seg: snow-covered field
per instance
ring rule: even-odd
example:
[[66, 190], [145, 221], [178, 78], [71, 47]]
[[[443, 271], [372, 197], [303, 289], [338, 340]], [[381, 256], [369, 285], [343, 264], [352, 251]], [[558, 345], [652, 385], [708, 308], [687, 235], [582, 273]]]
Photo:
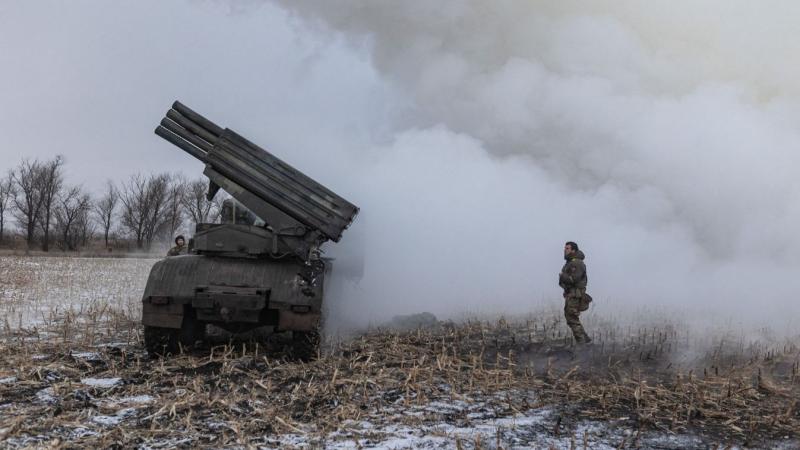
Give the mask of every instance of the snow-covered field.
[[442, 323], [432, 329], [404, 331], [374, 330], [346, 339], [329, 339], [321, 358], [310, 362], [296, 361], [269, 342], [235, 341], [164, 359], [150, 358], [141, 345], [138, 301], [153, 260], [22, 257], [1, 257], [0, 266], [0, 309], [4, 317], [0, 338], [0, 447], [12, 448], [56, 446], [166, 448], [178, 447], [287, 448], [581, 448], [799, 448], [797, 429], [800, 424], [798, 347], [792, 342], [766, 344], [729, 339], [686, 353], [689, 339], [667, 324], [658, 329], [608, 323], [596, 331], [594, 346], [579, 351], [571, 346], [559, 317], [532, 317], [503, 320]]
[[157, 259], [127, 258], [89, 258], [0, 256], [0, 312], [6, 325], [10, 327], [25, 328], [37, 325], [69, 311], [80, 313], [91, 308], [109, 307], [139, 313], [141, 296], [150, 268]]

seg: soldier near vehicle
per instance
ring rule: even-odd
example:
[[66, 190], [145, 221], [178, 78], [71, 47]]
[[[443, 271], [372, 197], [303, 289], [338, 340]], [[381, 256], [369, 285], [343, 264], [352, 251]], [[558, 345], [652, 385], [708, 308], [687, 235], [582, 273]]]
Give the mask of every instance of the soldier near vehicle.
[[564, 310], [566, 322], [572, 331], [576, 343], [582, 344], [592, 342], [590, 338], [583, 327], [579, 319], [580, 312], [586, 310], [591, 299], [586, 292], [586, 288], [588, 280], [586, 268], [584, 261], [585, 256], [576, 243], [571, 241], [565, 243], [564, 252], [564, 257], [566, 261], [559, 275], [559, 285], [564, 291], [565, 306]]
[[185, 239], [183, 235], [178, 235], [174, 241], [176, 245], [170, 249], [167, 253], [168, 257], [181, 255], [184, 254], [188, 254], [188, 248], [186, 245]]

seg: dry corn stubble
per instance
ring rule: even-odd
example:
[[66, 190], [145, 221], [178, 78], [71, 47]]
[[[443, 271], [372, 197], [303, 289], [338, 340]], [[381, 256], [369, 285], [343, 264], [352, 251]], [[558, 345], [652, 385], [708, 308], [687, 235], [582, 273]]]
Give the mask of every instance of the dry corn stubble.
[[[382, 441], [388, 427], [426, 428], [442, 423], [466, 429], [486, 418], [513, 418], [543, 408], [556, 408], [558, 418], [548, 423], [548, 435], [592, 443], [601, 438], [615, 446], [639, 445], [639, 431], [653, 430], [666, 434], [699, 433], [710, 443], [756, 443], [796, 435], [800, 420], [798, 408], [798, 347], [793, 343], [751, 343], [730, 338], [701, 345], [673, 326], [628, 327], [593, 319], [594, 345], [575, 350], [558, 316], [542, 316], [511, 320], [472, 320], [410, 331], [372, 330], [351, 338], [328, 339], [316, 361], [294, 361], [277, 339], [226, 342], [163, 359], [150, 358], [142, 349], [137, 303], [108, 303], [95, 300], [87, 305], [52, 309], [34, 324], [19, 326], [6, 320], [0, 338], [0, 436], [8, 446], [44, 445], [57, 440], [65, 446], [286, 445], [295, 442], [281, 437], [304, 435], [308, 442], [321, 445], [332, 440]], [[575, 435], [579, 421], [593, 421], [637, 431], [628, 437]], [[442, 429], [440, 435], [461, 447], [505, 446], [500, 427], [494, 436], [465, 438]], [[696, 357], [683, 359], [689, 349]]]

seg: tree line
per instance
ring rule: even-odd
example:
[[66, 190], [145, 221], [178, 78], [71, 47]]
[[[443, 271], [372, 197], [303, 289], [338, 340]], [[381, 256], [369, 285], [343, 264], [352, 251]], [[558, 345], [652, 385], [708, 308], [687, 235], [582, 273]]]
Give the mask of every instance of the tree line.
[[53, 245], [64, 251], [76, 251], [99, 241], [108, 249], [122, 241], [125, 246], [145, 251], [150, 250], [154, 243], [169, 242], [178, 233], [199, 223], [215, 221], [221, 208], [221, 200], [207, 201], [206, 196], [207, 182], [202, 179], [188, 180], [181, 174], [162, 173], [154, 174], [135, 174], [124, 180], [116, 182], [108, 179], [101, 193], [92, 194], [79, 185], [68, 185], [64, 178], [65, 159], [59, 155], [50, 160], [24, 159], [0, 180], [0, 244], [5, 243], [12, 231], [20, 236], [29, 250], [38, 249], [47, 252]]

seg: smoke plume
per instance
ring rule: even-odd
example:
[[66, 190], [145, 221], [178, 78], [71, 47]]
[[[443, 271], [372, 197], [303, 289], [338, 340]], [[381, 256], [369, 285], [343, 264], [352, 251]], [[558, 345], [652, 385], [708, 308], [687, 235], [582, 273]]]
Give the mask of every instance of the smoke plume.
[[800, 176], [800, 65], [791, 62], [800, 49], [791, 18], [800, 14], [800, 4], [789, 2], [756, 3], [741, 1], [674, 2], [670, 1], [531, 2], [470, 0], [381, 2], [292, 0], [277, 2], [294, 15], [303, 33], [344, 36], [356, 51], [366, 54], [378, 74], [398, 92], [388, 140], [376, 140], [369, 151], [349, 158], [355, 177], [338, 182], [363, 209], [355, 225], [330, 252], [337, 258], [330, 310], [335, 318], [361, 323], [398, 313], [428, 310], [447, 317], [472, 312], [521, 312], [560, 301], [556, 281], [564, 241], [576, 240], [587, 255], [590, 289], [600, 307], [616, 310], [675, 307], [696, 312], [696, 317], [724, 317], [743, 322], [790, 326], [800, 310], [794, 296], [800, 282], [794, 275], [800, 267], [800, 242], [794, 232], [800, 220]]

